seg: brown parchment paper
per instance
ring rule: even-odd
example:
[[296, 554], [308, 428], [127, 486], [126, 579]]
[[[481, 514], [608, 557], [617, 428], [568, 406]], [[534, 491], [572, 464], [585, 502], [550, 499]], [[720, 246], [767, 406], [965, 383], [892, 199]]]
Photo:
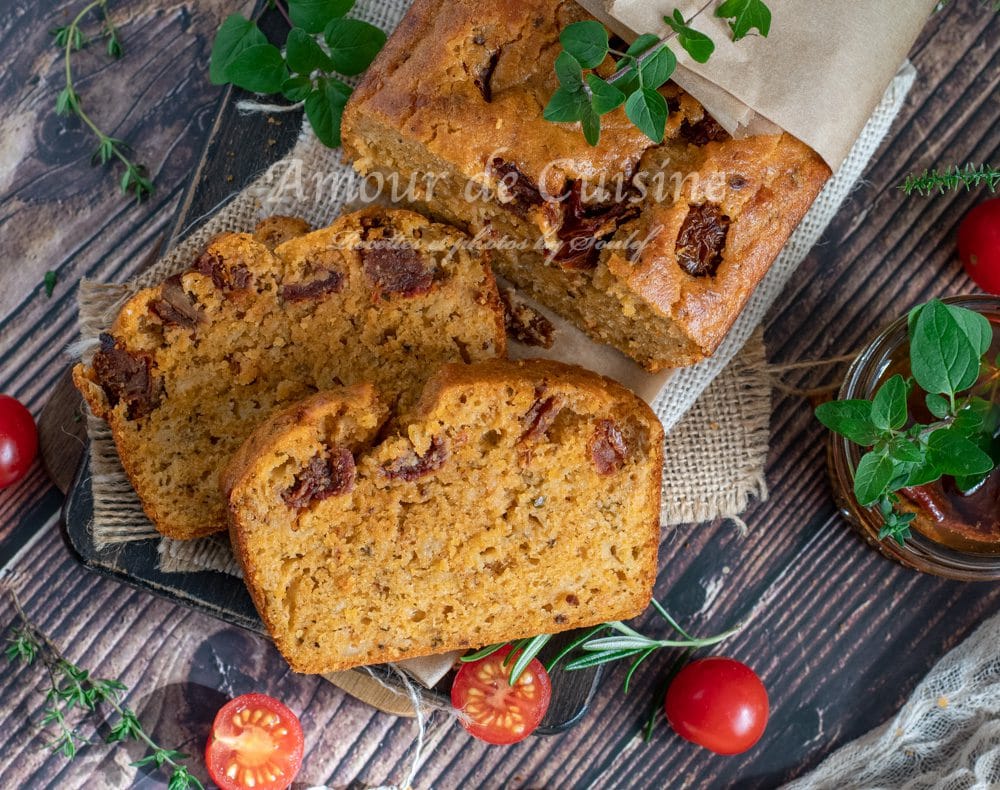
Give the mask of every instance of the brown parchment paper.
[[719, 1], [691, 0], [579, 0], [580, 4], [628, 41], [643, 32], [665, 37], [671, 32], [662, 19], [677, 7], [692, 26], [710, 36], [717, 47], [706, 65], [697, 63], [676, 43], [670, 48], [679, 56], [674, 81], [697, 98], [730, 133], [738, 136], [784, 129], [813, 148], [835, 172], [840, 167], [909, 51], [935, 5], [937, 0], [765, 0], [773, 15], [768, 38], [753, 33], [733, 43], [728, 22], [713, 15]]

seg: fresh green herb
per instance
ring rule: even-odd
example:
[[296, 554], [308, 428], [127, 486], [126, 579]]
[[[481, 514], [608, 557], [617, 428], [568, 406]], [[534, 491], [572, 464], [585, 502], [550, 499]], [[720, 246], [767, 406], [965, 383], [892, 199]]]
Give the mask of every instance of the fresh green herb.
[[290, 101], [303, 104], [306, 116], [317, 137], [328, 147], [339, 147], [341, 116], [353, 89], [337, 76], [355, 76], [367, 69], [386, 41], [385, 32], [367, 22], [345, 17], [354, 5], [353, 0], [287, 0], [287, 10], [276, 0], [274, 4], [293, 26], [282, 49], [268, 42], [256, 23], [236, 13], [229, 16], [217, 32], [211, 55], [209, 75], [213, 84], [230, 84], [257, 94], [280, 94]]
[[969, 163], [963, 167], [955, 166], [944, 171], [934, 170], [926, 170], [918, 175], [910, 174], [899, 187], [907, 195], [916, 194], [922, 196], [928, 196], [936, 192], [941, 193], [962, 188], [966, 190], [981, 186], [987, 187], [990, 192], [995, 192], [1000, 184], [1000, 169], [985, 164], [979, 166]]
[[[559, 653], [545, 663], [545, 669], [550, 672], [574, 652], [581, 650], [583, 654], [566, 662], [565, 669], [570, 672], [627, 658], [634, 659], [624, 679], [624, 689], [627, 694], [632, 678], [639, 665], [660, 648], [681, 647], [693, 649], [717, 644], [740, 630], [740, 626], [713, 637], [699, 639], [689, 635], [654, 598], [651, 602], [657, 611], [679, 635], [682, 639], [653, 639], [642, 634], [621, 622], [611, 622], [593, 627], [562, 648]], [[511, 646], [510, 653], [504, 658], [504, 666], [512, 665], [509, 682], [512, 687], [522, 672], [550, 641], [552, 635], [541, 635], [512, 642], [494, 644], [462, 657], [461, 662], [473, 662], [489, 656], [507, 645]], [[612, 636], [597, 636], [603, 632], [612, 632]]]
[[56, 111], [58, 115], [75, 116], [81, 120], [97, 138], [97, 147], [92, 158], [94, 164], [104, 165], [115, 158], [125, 167], [119, 183], [123, 194], [133, 193], [139, 203], [153, 192], [153, 185], [145, 166], [132, 160], [129, 154], [130, 148], [124, 141], [106, 134], [84, 109], [82, 96], [76, 91], [72, 66], [72, 54], [92, 43], [81, 27], [87, 16], [94, 12], [99, 12], [101, 27], [94, 40], [106, 40], [106, 53], [115, 60], [121, 58], [124, 52], [119, 33], [113, 23], [107, 7], [108, 0], [94, 0], [82, 8], [68, 25], [51, 30], [56, 46], [64, 50], [64, 75], [65, 83], [56, 100]]
[[[898, 509], [900, 489], [928, 484], [950, 475], [963, 492], [977, 487], [1000, 463], [1000, 366], [985, 359], [993, 338], [992, 326], [982, 314], [935, 300], [913, 309], [908, 316], [911, 378], [896, 374], [881, 384], [871, 400], [831, 401], [815, 409], [820, 422], [853, 443], [867, 449], [855, 468], [854, 493], [860, 505], [876, 507], [884, 520], [879, 539], [893, 538], [902, 546], [910, 535], [910, 525], [916, 514]], [[922, 390], [927, 409], [937, 420], [926, 424], [911, 419], [909, 401], [915, 386]]]
[[47, 298], [52, 297], [58, 278], [57, 272], [49, 270], [45, 273], [43, 283]]
[[181, 761], [187, 757], [183, 752], [159, 746], [146, 732], [132, 709], [121, 703], [127, 687], [117, 680], [92, 678], [88, 671], [68, 661], [49, 638], [42, 633], [27, 617], [15, 593], [8, 587], [7, 592], [13, 604], [19, 624], [8, 639], [5, 654], [9, 662], [19, 662], [31, 666], [39, 660], [46, 670], [48, 687], [45, 693], [46, 704], [39, 722], [41, 728], [53, 734], [47, 746], [69, 759], [73, 759], [81, 747], [90, 744], [89, 740], [80, 734], [68, 717], [73, 711], [80, 711], [85, 716], [96, 711], [99, 705], [108, 706], [118, 717], [111, 727], [106, 739], [109, 744], [130, 740], [144, 744], [152, 751], [149, 755], [133, 763], [137, 767], [154, 765], [159, 769], [169, 768], [168, 790], [203, 790], [202, 784]]
[[[697, 62], [706, 63], [716, 47], [710, 37], [692, 27], [692, 21], [701, 11], [687, 20], [676, 8], [671, 15], [663, 18], [671, 33], [663, 40], [651, 34], [640, 35], [624, 53], [611, 48], [608, 30], [598, 22], [590, 20], [569, 24], [560, 35], [562, 50], [555, 60], [555, 71], [559, 85], [543, 111], [543, 118], [554, 123], [579, 123], [589, 145], [597, 145], [600, 139], [602, 116], [624, 105], [625, 114], [634, 125], [656, 143], [662, 142], [669, 113], [667, 103], [658, 89], [670, 79], [677, 65], [676, 56], [667, 43], [672, 37]], [[729, 20], [734, 42], [755, 29], [765, 38], [770, 30], [771, 13], [762, 0], [724, 0], [715, 11], [716, 15]], [[593, 71], [603, 64], [609, 55], [614, 56], [614, 72], [605, 79]]]

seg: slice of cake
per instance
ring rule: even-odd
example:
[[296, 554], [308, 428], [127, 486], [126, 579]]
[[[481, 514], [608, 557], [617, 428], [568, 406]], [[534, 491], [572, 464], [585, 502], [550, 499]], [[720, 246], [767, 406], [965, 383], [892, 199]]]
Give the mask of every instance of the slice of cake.
[[389, 411], [373, 388], [361, 386], [318, 394], [264, 423], [234, 457], [223, 477], [228, 499], [231, 537], [253, 600], [282, 654], [296, 671], [316, 673], [493, 643], [636, 616], [648, 605], [657, 568], [663, 431], [651, 408], [621, 385], [579, 368], [555, 362], [534, 360], [444, 366], [428, 383], [412, 414], [390, 431], [379, 430]]
[[[502, 275], [600, 341], [615, 346], [651, 370], [691, 364], [713, 353], [830, 173], [813, 151], [787, 134], [732, 140], [692, 97], [669, 83], [661, 90], [670, 110], [664, 143], [655, 145], [629, 122], [621, 108], [603, 117], [600, 145], [588, 146], [577, 124], [553, 124], [544, 120], [541, 112], [558, 86], [553, 67], [563, 26], [589, 17], [576, 3], [536, 0], [484, 3], [467, 0], [417, 0], [354, 92], [342, 118], [344, 150], [362, 174], [398, 178], [396, 186], [418, 204], [495, 245], [494, 264]], [[611, 58], [598, 71], [607, 77], [613, 69]]]
[[172, 538], [188, 539], [225, 529], [225, 506], [218, 489], [218, 473], [254, 427], [277, 410], [318, 391], [363, 381], [376, 383], [387, 403], [412, 403], [430, 372], [445, 362], [477, 361], [505, 355], [503, 312], [486, 256], [469, 248], [462, 233], [410, 212], [371, 208], [339, 218], [330, 228], [304, 233], [309, 227], [286, 220], [266, 223], [256, 234], [230, 233], [214, 239], [188, 270], [136, 294], [126, 303], [89, 363], [74, 367], [74, 380], [95, 414], [109, 422], [125, 471], [158, 531]]

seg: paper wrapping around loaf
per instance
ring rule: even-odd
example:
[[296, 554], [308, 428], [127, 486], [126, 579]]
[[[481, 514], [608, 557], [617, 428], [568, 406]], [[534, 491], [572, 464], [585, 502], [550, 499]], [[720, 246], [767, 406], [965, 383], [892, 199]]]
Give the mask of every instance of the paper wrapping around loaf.
[[937, 2], [933, 0], [853, 0], [849, 4], [808, 0], [765, 0], [773, 15], [768, 38], [753, 33], [733, 43], [728, 22], [713, 15], [718, 3], [695, 0], [580, 0], [580, 4], [629, 41], [642, 32], [665, 37], [671, 32], [662, 19], [676, 9], [716, 43], [716, 49], [706, 64], [697, 63], [674, 41], [671, 46], [680, 63], [673, 79], [702, 103], [729, 132], [737, 136], [780, 127], [812, 147], [835, 172], [841, 166], [904, 60]]

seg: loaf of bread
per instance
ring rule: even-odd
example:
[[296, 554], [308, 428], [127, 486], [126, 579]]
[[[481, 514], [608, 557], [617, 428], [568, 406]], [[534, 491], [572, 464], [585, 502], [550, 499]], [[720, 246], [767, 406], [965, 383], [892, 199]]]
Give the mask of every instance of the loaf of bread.
[[445, 366], [430, 379], [412, 412], [387, 432], [383, 427], [391, 412], [374, 387], [363, 385], [320, 393], [268, 420], [236, 453], [223, 476], [232, 541], [252, 597], [277, 646], [296, 672], [318, 673], [487, 644], [636, 616], [648, 605], [657, 568], [663, 431], [651, 408], [621, 385], [580, 368], [550, 361], [496, 362]]
[[[603, 117], [600, 144], [588, 146], [578, 125], [545, 122], [541, 112], [558, 86], [553, 67], [563, 26], [590, 17], [575, 3], [558, 0], [511, 0], [497, 4], [466, 0], [417, 0], [351, 97], [343, 115], [343, 147], [359, 172], [397, 179], [417, 205], [496, 246], [494, 264], [499, 273], [599, 341], [615, 346], [650, 370], [688, 365], [712, 354], [829, 176], [829, 169], [811, 149], [787, 134], [732, 140], [693, 98], [669, 82], [662, 90], [670, 111], [664, 143], [655, 145], [627, 119], [622, 107]], [[614, 67], [610, 58], [597, 71], [606, 77]]]
[[73, 379], [96, 415], [108, 420], [124, 468], [152, 522], [164, 536], [188, 539], [226, 529], [225, 505], [218, 488], [218, 473], [254, 427], [277, 410], [323, 389], [365, 381], [376, 383], [386, 402], [404, 407], [417, 397], [429, 373], [442, 363], [482, 360], [505, 355], [503, 315], [495, 282], [485, 255], [469, 248], [462, 233], [410, 212], [372, 208], [341, 217], [331, 227], [307, 233], [308, 225], [289, 218], [264, 222], [256, 234], [232, 233], [215, 238], [187, 271], [137, 293], [125, 304], [88, 364], [76, 365]]

